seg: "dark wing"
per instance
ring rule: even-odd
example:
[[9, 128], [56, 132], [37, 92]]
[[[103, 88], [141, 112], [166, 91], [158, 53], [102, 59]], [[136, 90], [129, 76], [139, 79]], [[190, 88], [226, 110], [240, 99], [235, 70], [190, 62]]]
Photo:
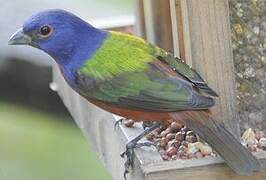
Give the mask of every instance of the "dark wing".
[[187, 80], [191, 82], [194, 86], [200, 90], [200, 91], [212, 96], [218, 97], [218, 95], [215, 91], [211, 89], [203, 79], [195, 70], [191, 68], [181, 60], [169, 53], [165, 53], [164, 51], [159, 54], [155, 55], [161, 61], [165, 63], [175, 70], [177, 73]]
[[80, 72], [78, 74], [76, 82], [78, 91], [85, 97], [112, 104], [120, 107], [141, 110], [163, 112], [172, 112], [185, 110], [206, 109], [214, 105], [214, 100], [210, 97], [204, 96], [198, 92], [193, 83], [182, 75], [173, 70], [170, 66], [157, 59], [147, 63], [148, 68], [144, 71], [124, 72], [105, 80], [96, 81], [87, 74]]

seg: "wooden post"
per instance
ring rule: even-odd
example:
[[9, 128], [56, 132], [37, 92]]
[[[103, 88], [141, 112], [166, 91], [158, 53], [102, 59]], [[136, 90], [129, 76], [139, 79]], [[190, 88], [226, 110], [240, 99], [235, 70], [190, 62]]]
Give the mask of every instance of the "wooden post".
[[137, 20], [136, 24], [135, 25], [135, 30], [136, 35], [137, 35], [145, 39], [146, 39], [146, 28], [144, 14], [144, 7], [143, 0], [135, 0], [135, 16]]
[[[184, 42], [183, 29], [183, 25], [181, 11], [180, 6], [177, 0], [169, 0], [170, 2], [170, 8], [172, 25], [173, 43], [173, 48], [174, 54], [176, 57], [180, 57], [182, 59], [189, 59], [185, 57]], [[187, 54], [189, 54], [188, 52]]]
[[233, 59], [231, 47], [229, 12], [229, 7], [228, 0], [176, 0], [176, 10], [179, 10], [176, 17], [177, 25], [182, 26], [182, 28], [178, 27], [179, 33], [179, 42], [180, 56], [185, 58], [186, 62], [194, 68], [206, 79], [208, 83], [219, 95], [219, 97], [216, 102], [216, 105], [213, 109], [216, 119], [223, 122], [229, 130], [231, 130], [235, 135], [239, 136], [239, 123], [236, 111], [236, 99]]
[[170, 10], [169, 0], [143, 0], [144, 14], [146, 36], [145, 38], [152, 43], [157, 45], [163, 48], [168, 51], [173, 52], [172, 31], [171, 25]]
[[239, 138], [239, 123], [237, 115], [236, 106], [235, 80], [230, 34], [229, 7], [228, 0], [143, 0], [145, 28], [145, 38], [149, 41], [171, 52], [174, 52], [176, 56], [179, 56], [200, 73], [208, 83], [219, 95], [219, 97], [213, 110], [217, 120], [222, 121], [229, 130]]

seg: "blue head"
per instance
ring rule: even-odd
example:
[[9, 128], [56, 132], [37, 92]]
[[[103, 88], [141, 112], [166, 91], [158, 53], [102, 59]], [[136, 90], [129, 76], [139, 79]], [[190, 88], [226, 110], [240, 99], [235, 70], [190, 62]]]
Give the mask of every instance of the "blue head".
[[92, 26], [78, 17], [64, 10], [53, 9], [40, 12], [36, 14], [31, 17], [24, 23], [23, 27], [16, 32], [9, 40], [9, 44], [25, 44], [33, 46], [40, 49], [44, 51], [54, 58], [58, 64], [64, 68], [68, 67], [74, 68], [80, 66], [91, 55], [99, 48], [103, 40], [105, 39], [107, 32], [97, 29]]

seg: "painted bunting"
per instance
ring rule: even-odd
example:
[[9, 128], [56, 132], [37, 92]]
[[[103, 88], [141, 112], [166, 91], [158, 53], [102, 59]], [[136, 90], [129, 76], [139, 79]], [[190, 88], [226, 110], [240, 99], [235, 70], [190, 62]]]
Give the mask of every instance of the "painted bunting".
[[[184, 124], [194, 131], [211, 146], [215, 149], [215, 150], [235, 172], [244, 175], [250, 174], [261, 169], [261, 164], [246, 148], [242, 146], [234, 136], [219, 122], [215, 121], [212, 117], [211, 113], [208, 109], [214, 105], [214, 100], [211, 96], [218, 96], [207, 84], [198, 73], [187, 65], [182, 61], [171, 54], [158, 47], [147, 42], [140, 38], [127, 34], [116, 32], [100, 30], [92, 26], [78, 17], [70, 13], [63, 10], [47, 10], [38, 13], [29, 18], [24, 24], [9, 40], [9, 44], [23, 44], [32, 46], [42, 50], [49, 54], [56, 62], [69, 86], [90, 102], [103, 109], [118, 115], [138, 121], [152, 121], [165, 122], [170, 119], [172, 119]], [[157, 126], [155, 125], [127, 144], [126, 154], [129, 160], [127, 161], [126, 168], [132, 163], [132, 150], [137, 144], [138, 140]]]

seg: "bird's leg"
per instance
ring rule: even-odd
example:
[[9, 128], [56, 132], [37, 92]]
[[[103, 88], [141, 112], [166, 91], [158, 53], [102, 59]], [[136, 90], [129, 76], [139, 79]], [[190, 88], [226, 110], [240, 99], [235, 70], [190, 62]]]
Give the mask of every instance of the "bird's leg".
[[124, 121], [128, 119], [125, 118], [120, 118], [120, 119], [116, 121], [114, 125], [114, 129], [116, 130], [119, 124], [120, 124]]
[[123, 159], [126, 155], [126, 161], [124, 165], [125, 167], [124, 176], [125, 180], [126, 178], [127, 173], [129, 173], [129, 169], [133, 164], [133, 152], [134, 148], [139, 147], [147, 146], [151, 146], [155, 144], [149, 142], [139, 143], [137, 142], [140, 140], [145, 136], [151, 132], [155, 129], [159, 127], [160, 127], [160, 123], [155, 123], [147, 129], [146, 129], [139, 135], [133, 139], [129, 141], [126, 145], [126, 151], [120, 154]]

